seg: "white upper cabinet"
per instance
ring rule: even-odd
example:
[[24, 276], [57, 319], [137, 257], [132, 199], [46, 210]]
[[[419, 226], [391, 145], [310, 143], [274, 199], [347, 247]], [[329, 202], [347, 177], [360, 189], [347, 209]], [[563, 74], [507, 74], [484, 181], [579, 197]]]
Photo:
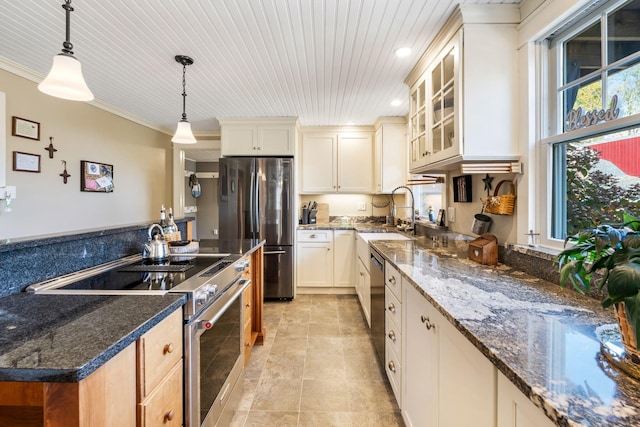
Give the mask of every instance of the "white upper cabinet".
[[406, 161], [406, 149], [407, 145], [406, 130], [407, 130], [405, 117], [383, 117], [376, 122], [375, 141], [374, 184], [374, 193], [390, 193], [397, 187], [405, 184], [405, 180], [407, 172]]
[[409, 132], [410, 172], [415, 173], [451, 169], [465, 161], [494, 161], [518, 159], [517, 130], [515, 121], [517, 110], [517, 25], [519, 18], [518, 8], [510, 5], [461, 5], [453, 14], [405, 81], [410, 88], [410, 115]]
[[361, 131], [363, 132], [323, 132], [303, 133], [301, 148], [301, 192], [311, 194], [334, 193], [371, 193], [373, 189], [373, 141], [371, 132]]
[[295, 146], [297, 119], [288, 117], [278, 117], [276, 118], [233, 118], [219, 119], [221, 127], [221, 156], [294, 156]]

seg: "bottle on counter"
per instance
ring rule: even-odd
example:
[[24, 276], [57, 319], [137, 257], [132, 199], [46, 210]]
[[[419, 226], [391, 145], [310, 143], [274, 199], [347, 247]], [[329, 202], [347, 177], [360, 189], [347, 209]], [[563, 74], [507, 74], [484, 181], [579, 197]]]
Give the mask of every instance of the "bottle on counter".
[[165, 209], [164, 204], [162, 204], [160, 212], [160, 221], [159, 225], [163, 228], [163, 231], [167, 225], [166, 217], [166, 213]]
[[433, 206], [429, 205], [431, 206], [428, 206], [428, 216], [429, 222], [435, 222], [435, 219]]
[[173, 233], [178, 232], [178, 228], [174, 220], [172, 209], [173, 208], [169, 208], [169, 211], [167, 225], [164, 229], [165, 233]]

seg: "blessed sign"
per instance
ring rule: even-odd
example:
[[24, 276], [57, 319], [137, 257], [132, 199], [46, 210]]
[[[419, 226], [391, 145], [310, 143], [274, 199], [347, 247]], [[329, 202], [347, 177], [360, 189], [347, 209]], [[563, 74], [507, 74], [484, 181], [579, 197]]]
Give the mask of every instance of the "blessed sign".
[[602, 121], [610, 121], [618, 118], [620, 110], [617, 106], [618, 99], [617, 95], [614, 95], [611, 100], [610, 108], [606, 109], [589, 111], [585, 113], [581, 107], [576, 108], [569, 111], [566, 117], [567, 131], [570, 131], [594, 125]]

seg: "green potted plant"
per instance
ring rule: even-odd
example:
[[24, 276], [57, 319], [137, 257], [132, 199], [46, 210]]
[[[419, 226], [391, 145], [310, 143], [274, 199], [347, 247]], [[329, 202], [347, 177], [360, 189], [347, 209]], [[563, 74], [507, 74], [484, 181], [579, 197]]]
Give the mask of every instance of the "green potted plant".
[[638, 346], [640, 338], [640, 219], [624, 212], [622, 226], [603, 224], [592, 229], [582, 231], [565, 239], [565, 248], [558, 256], [561, 287], [570, 281], [576, 290], [582, 293], [590, 291], [592, 284], [597, 285], [601, 290], [606, 286], [606, 296], [602, 302], [604, 308], [614, 306], [617, 319], [620, 326], [623, 343], [627, 351], [640, 357]]

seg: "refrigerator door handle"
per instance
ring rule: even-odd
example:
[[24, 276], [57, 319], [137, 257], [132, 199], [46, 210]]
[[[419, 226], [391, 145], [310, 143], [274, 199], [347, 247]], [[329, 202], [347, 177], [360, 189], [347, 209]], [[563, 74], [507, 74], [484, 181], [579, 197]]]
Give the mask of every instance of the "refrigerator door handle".
[[253, 211], [255, 216], [255, 230], [256, 234], [253, 238], [260, 238], [260, 220], [261, 222], [260, 215], [260, 182], [259, 169], [256, 171], [254, 184], [255, 186], [255, 191], [254, 196], [255, 210]]
[[264, 250], [263, 255], [271, 255], [280, 254], [284, 254], [287, 252], [283, 250], [281, 251], [265, 251]]
[[[256, 198], [254, 182], [257, 180], [255, 178], [256, 174], [253, 169], [250, 176], [249, 195], [249, 229], [248, 231], [252, 238], [255, 230], [255, 222]], [[240, 238], [244, 238], [241, 235]]]

